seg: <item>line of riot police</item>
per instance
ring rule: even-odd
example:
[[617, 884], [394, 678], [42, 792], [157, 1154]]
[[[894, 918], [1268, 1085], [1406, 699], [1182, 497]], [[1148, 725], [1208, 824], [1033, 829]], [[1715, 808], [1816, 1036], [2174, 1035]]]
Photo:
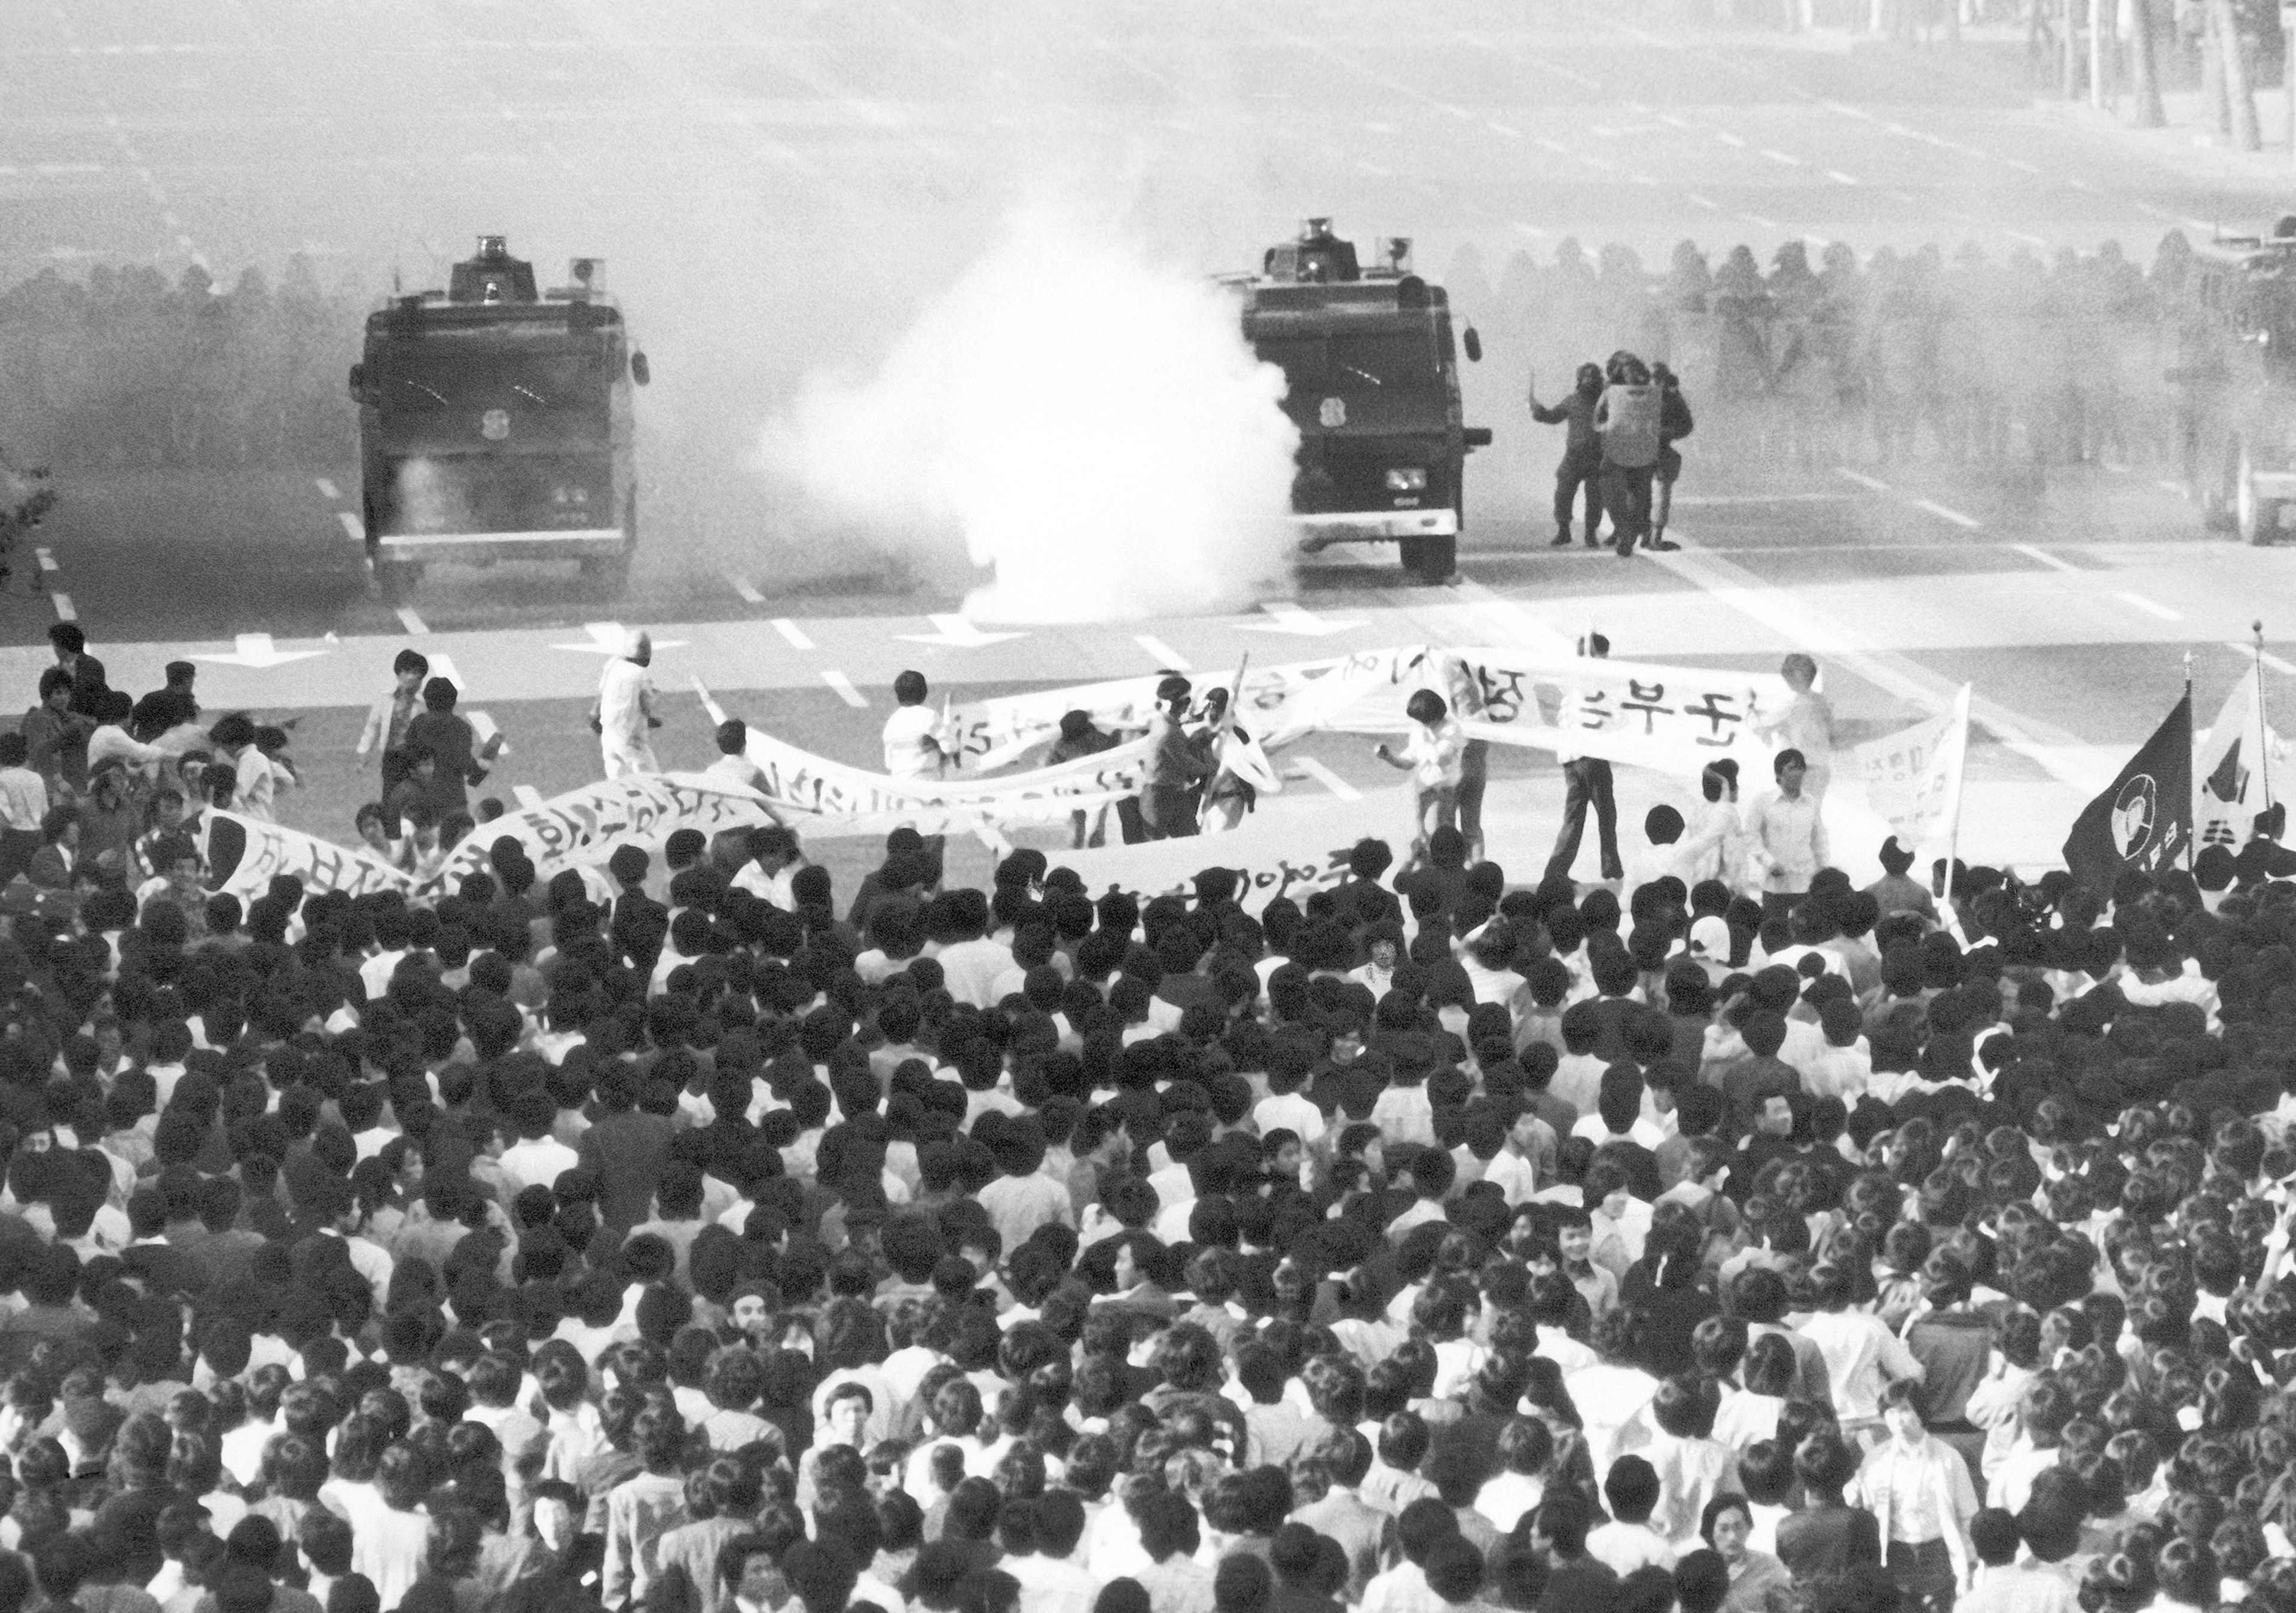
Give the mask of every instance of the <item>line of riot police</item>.
[[97, 266], [78, 280], [51, 267], [0, 292], [0, 440], [13, 460], [79, 471], [340, 465], [352, 458], [354, 422], [341, 379], [356, 351], [366, 298], [353, 284], [323, 290], [308, 258], [290, 258], [275, 286], [259, 268], [247, 267], [227, 292], [218, 290], [205, 269], [193, 265], [172, 284], [151, 266]]
[[[1816, 264], [1800, 240], [1778, 247], [1766, 272], [1748, 246], [1733, 247], [1717, 265], [1689, 241], [1677, 245], [1664, 270], [1652, 272], [1628, 247], [1607, 245], [1592, 259], [1575, 239], [1565, 239], [1549, 263], [1516, 252], [1492, 285], [1473, 247], [1463, 248], [1446, 279], [1453, 302], [1478, 321], [1495, 352], [1521, 356], [1535, 374], [1569, 377], [1582, 361], [1624, 350], [1668, 364], [1698, 408], [1702, 460], [1815, 470], [1923, 462], [2035, 481], [2050, 467], [2097, 461], [2192, 478], [2189, 384], [2195, 352], [2220, 337], [2198, 298], [2191, 245], [2172, 232], [2144, 269], [2110, 241], [2086, 256], [2064, 250], [2047, 261], [2024, 246], [1997, 259], [1969, 244], [1950, 254], [1935, 244], [1903, 253], [1884, 245], [1863, 259], [1845, 242], [1828, 243]], [[1538, 460], [1549, 451], [1542, 432], [1510, 432]]]

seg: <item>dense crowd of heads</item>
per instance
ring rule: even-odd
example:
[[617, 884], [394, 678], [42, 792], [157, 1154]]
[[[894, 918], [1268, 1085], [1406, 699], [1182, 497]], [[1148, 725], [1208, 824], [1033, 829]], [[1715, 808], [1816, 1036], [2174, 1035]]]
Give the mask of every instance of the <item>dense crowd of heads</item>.
[[[783, 831], [618, 855], [611, 903], [505, 841], [439, 901], [308, 892], [283, 876], [243, 911], [160, 884], [15, 919], [1, 948], [0, 1612], [51, 1602], [247, 1609], [491, 1607], [946, 1610], [1506, 1607], [1605, 1613], [1906, 1607], [2002, 1572], [2053, 1575], [2091, 1611], [2233, 1599], [2296, 1613], [2289, 1497], [2296, 1479], [2296, 1309], [2284, 1292], [2296, 905], [2268, 855], [2096, 893], [1964, 868], [1943, 911], [1898, 859], [1866, 891], [1829, 869], [1783, 915], [1720, 882], [1515, 888], [1448, 832], [1423, 867], [1364, 841], [1338, 885], [1248, 913], [1229, 872], [1144, 902], [1016, 852], [985, 889], [942, 888], [935, 848], [906, 828], [849, 895]], [[1898, 1462], [1942, 1476], [1927, 1510], [1888, 1501]]]

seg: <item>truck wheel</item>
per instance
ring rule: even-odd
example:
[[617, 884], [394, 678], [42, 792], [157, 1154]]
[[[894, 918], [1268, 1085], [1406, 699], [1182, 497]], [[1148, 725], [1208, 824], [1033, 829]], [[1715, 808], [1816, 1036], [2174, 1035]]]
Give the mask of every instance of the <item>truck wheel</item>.
[[619, 600], [627, 590], [630, 564], [630, 555], [626, 551], [612, 556], [585, 560], [580, 563], [582, 575], [590, 584], [591, 592], [598, 598], [607, 601]]
[[1456, 536], [1440, 536], [1420, 539], [1417, 563], [1410, 567], [1425, 584], [1439, 586], [1447, 583], [1456, 571], [1457, 539]]
[[1426, 540], [1406, 537], [1398, 539], [1400, 564], [1405, 572], [1417, 574], [1422, 571]]
[[2234, 527], [2242, 541], [2259, 547], [2271, 544], [2278, 528], [2280, 507], [2277, 502], [2259, 498], [2255, 489], [2253, 469], [2245, 443], [2240, 452], [2234, 490]]

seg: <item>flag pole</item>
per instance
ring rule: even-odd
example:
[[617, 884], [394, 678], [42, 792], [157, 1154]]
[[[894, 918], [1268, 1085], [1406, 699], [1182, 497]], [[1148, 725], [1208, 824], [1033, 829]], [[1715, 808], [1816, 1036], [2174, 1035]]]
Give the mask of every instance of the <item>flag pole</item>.
[[2258, 772], [2267, 809], [2272, 805], [2272, 793], [2269, 779], [2269, 729], [2262, 676], [2263, 635], [2261, 619], [2252, 621], [2252, 646], [2256, 672], [2256, 695], [2258, 706], [2258, 733], [2265, 737], [2259, 746]]
[[[2192, 728], [2189, 716], [2193, 689], [2192, 675], [2194, 654], [2188, 648], [2184, 654], [2185, 702], [2188, 714], [2187, 735], [2187, 755], [2190, 752]], [[2188, 874], [2195, 871], [2195, 835], [2187, 834], [2185, 861]]]
[[1949, 907], [1955, 867], [1957, 860], [1958, 835], [1965, 791], [1967, 750], [1969, 686], [1964, 685], [1956, 702], [1956, 710], [1961, 720], [1961, 729], [1959, 741], [1964, 784], [1957, 784], [1955, 792], [1953, 814], [1948, 829], [1947, 868], [1947, 892]]

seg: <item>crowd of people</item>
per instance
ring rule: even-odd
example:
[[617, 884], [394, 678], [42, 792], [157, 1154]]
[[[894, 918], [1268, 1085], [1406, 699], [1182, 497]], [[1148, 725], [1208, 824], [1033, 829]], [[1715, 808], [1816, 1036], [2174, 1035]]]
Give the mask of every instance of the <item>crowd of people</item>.
[[1523, 356], [1537, 405], [1539, 376], [1576, 375], [1584, 361], [1622, 351], [1671, 373], [1698, 406], [1701, 440], [1715, 457], [1807, 468], [1927, 461], [2001, 473], [2087, 463], [2141, 466], [2196, 482], [2197, 421], [2234, 344], [2221, 309], [2208, 306], [2185, 236], [2171, 231], [2144, 267], [2109, 241], [2086, 257], [2065, 249], [2047, 261], [2024, 246], [1997, 259], [1976, 245], [1860, 251], [1837, 240], [1816, 255], [1799, 239], [1775, 248], [1767, 271], [1743, 243], [1716, 258], [1685, 240], [1654, 275], [1630, 247], [1611, 243], [1593, 255], [1567, 237], [1546, 263], [1519, 251], [1493, 275], [1474, 247], [1461, 249], [1446, 278], [1454, 305], [1483, 326], [1494, 351]]
[[[0, 850], [65, 869], [76, 902], [17, 912], [0, 951], [0, 1609], [881, 1613], [2069, 1613], [2296, 1612], [2296, 1309], [2285, 1290], [2296, 1157], [2289, 859], [2265, 852], [2102, 892], [1965, 868], [1939, 894], [1889, 845], [1881, 882], [1857, 890], [1808, 831], [1825, 776], [1782, 752], [1777, 809], [1736, 843], [1651, 813], [1631, 868], [1582, 885], [1567, 857], [1515, 883], [1447, 819], [1406, 862], [1366, 838], [1332, 885], [1247, 911], [1233, 873], [1207, 868], [1183, 897], [1098, 893], [1045, 852], [1014, 852], [982, 890], [948, 882], [935, 844], [905, 827], [849, 891], [782, 827], [616, 852], [610, 901], [504, 838], [439, 895], [348, 897], [280, 876], [252, 901], [209, 893], [185, 794], [242, 810], [279, 750], [243, 719], [201, 720], [188, 665], [141, 699], [114, 694], [78, 633], [60, 630], [39, 706], [0, 745]], [[367, 725], [413, 819], [483, 778], [487, 757], [412, 652]], [[603, 679], [595, 725], [609, 773], [654, 766], [643, 639]], [[922, 778], [941, 762], [922, 679], [885, 728], [886, 770]], [[1830, 725], [1800, 657], [1780, 737], [1820, 747]], [[148, 777], [162, 824], [145, 829], [110, 794]], [[1157, 741], [1179, 753], [1185, 689], [1171, 689]]]
[[227, 292], [199, 264], [186, 267], [172, 284], [152, 265], [94, 265], [81, 280], [52, 267], [0, 292], [0, 440], [20, 462], [78, 471], [344, 463], [352, 455], [354, 413], [344, 383], [369, 300], [354, 283], [323, 288], [310, 259], [299, 254], [288, 259], [275, 285], [259, 267], [243, 269]]

